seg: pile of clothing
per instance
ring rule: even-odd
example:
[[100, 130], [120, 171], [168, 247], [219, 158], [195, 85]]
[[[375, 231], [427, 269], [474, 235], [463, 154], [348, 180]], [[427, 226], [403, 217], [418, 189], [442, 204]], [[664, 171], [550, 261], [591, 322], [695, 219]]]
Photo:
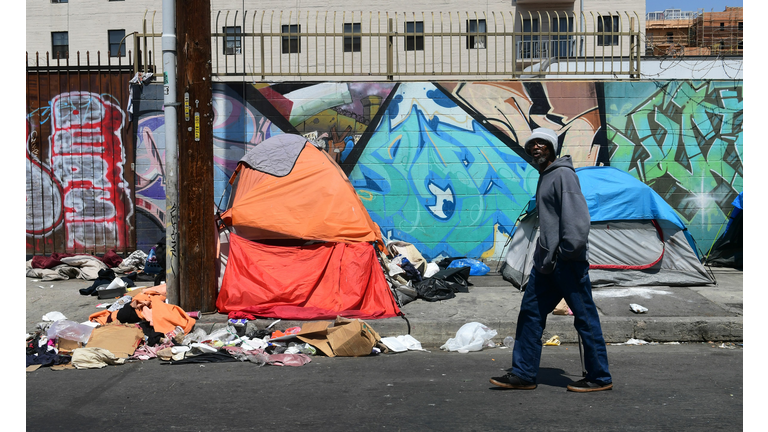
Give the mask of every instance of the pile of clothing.
[[427, 262], [415, 246], [409, 243], [401, 241], [393, 241], [387, 244], [388, 256], [380, 252], [379, 256], [385, 271], [388, 282], [400, 306], [417, 299], [433, 302], [453, 298], [460, 292], [468, 292], [468, 287], [472, 285], [469, 281], [470, 275], [483, 275], [490, 269], [482, 262], [464, 257], [452, 258], [444, 258], [436, 262]]
[[79, 254], [54, 253], [49, 256], [35, 256], [26, 262], [26, 277], [40, 279], [44, 281], [73, 279], [94, 280], [99, 279], [101, 270], [111, 270], [115, 273], [124, 274], [139, 273], [143, 270], [147, 254], [140, 250], [135, 251], [123, 260], [113, 249], [102, 257]]
[[316, 353], [315, 348], [307, 344], [269, 343], [275, 332], [271, 330], [255, 330], [246, 336], [246, 320], [230, 320], [227, 326], [208, 334], [204, 330], [195, 327], [196, 319], [179, 307], [166, 303], [166, 284], [133, 291], [117, 300], [106, 309], [90, 315], [87, 323], [74, 323], [58, 312], [47, 313], [33, 335], [27, 335], [27, 366], [29, 371], [42, 366], [49, 366], [53, 369], [88, 369], [158, 358], [171, 364], [203, 363], [229, 361], [249, 361], [260, 365], [299, 366], [310, 362], [309, 356]]

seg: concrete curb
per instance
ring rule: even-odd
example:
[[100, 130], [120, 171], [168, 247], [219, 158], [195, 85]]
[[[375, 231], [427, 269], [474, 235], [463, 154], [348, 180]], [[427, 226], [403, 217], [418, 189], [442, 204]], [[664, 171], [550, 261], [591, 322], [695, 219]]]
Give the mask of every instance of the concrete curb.
[[[638, 339], [650, 342], [743, 342], [743, 317], [706, 317], [629, 319], [623, 318], [601, 317], [601, 321], [604, 337], [607, 343], [624, 343], [631, 339]], [[425, 349], [437, 349], [449, 339], [455, 337], [458, 330], [469, 321], [434, 321], [419, 319], [388, 318], [381, 320], [364, 320], [383, 337], [408, 334], [408, 326], [410, 322], [410, 335], [420, 342]], [[570, 317], [551, 316], [544, 332], [544, 340], [556, 335], [562, 343], [578, 343], [578, 337]], [[489, 328], [497, 331], [497, 337], [493, 340], [499, 344], [507, 336], [515, 336], [516, 322], [492, 320], [488, 321], [477, 320]], [[217, 322], [198, 322], [197, 326], [208, 333], [226, 326], [226, 320]], [[275, 320], [258, 319], [249, 322], [246, 332], [265, 328]], [[303, 321], [281, 321], [275, 328], [283, 329], [303, 325]]]

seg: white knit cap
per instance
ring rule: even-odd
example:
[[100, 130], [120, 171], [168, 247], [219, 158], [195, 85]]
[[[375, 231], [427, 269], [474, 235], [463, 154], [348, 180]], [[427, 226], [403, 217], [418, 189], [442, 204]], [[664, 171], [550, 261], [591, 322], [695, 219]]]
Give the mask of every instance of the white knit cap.
[[536, 139], [542, 139], [550, 143], [552, 147], [550, 150], [553, 155], [557, 155], [559, 147], [557, 134], [553, 130], [546, 128], [538, 128], [533, 130], [531, 134], [526, 141], [524, 146], [526, 153], [530, 155], [532, 146], [532, 141]]

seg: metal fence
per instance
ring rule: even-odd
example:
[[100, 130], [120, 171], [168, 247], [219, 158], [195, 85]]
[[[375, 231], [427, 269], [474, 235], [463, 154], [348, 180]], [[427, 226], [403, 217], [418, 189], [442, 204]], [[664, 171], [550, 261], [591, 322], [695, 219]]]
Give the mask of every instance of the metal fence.
[[129, 65], [102, 64], [98, 53], [93, 59], [87, 55], [81, 60], [78, 54], [69, 59], [52, 61], [48, 58], [27, 58], [26, 91], [26, 239], [26, 254], [31, 255], [49, 255], [53, 253], [104, 254], [111, 250], [124, 254], [135, 249], [135, 224], [133, 188], [134, 161], [133, 126], [127, 119], [126, 107], [129, 100], [128, 82], [131, 78], [133, 67]]
[[[427, 13], [279, 11], [223, 11], [212, 11], [212, 75], [223, 82], [246, 77], [252, 81], [282, 81], [321, 77], [325, 80], [388, 80], [397, 81], [444, 78], [500, 79], [579, 75], [639, 78], [642, 47], [640, 21], [636, 14], [618, 12], [609, 14], [562, 12]], [[144, 65], [138, 69], [154, 71], [154, 65], [161, 64], [160, 40], [162, 29], [155, 27], [154, 13], [149, 21], [145, 16], [142, 33], [137, 34], [135, 44], [141, 51], [134, 63]]]

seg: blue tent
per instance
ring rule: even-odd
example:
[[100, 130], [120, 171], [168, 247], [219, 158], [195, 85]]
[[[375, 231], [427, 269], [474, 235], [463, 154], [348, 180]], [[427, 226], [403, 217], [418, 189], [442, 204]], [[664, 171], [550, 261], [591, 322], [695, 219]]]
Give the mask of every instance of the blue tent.
[[[672, 208], [651, 188], [624, 171], [611, 167], [586, 167], [575, 169], [590, 211], [591, 226], [589, 244], [590, 277], [594, 286], [607, 285], [629, 286], [650, 285], [700, 285], [714, 282], [701, 264], [695, 245], [682, 220]], [[538, 219], [533, 200], [527, 213], [519, 222], [513, 233], [502, 270], [502, 276], [520, 288], [524, 288], [532, 265], [532, 256], [538, 233]]]

